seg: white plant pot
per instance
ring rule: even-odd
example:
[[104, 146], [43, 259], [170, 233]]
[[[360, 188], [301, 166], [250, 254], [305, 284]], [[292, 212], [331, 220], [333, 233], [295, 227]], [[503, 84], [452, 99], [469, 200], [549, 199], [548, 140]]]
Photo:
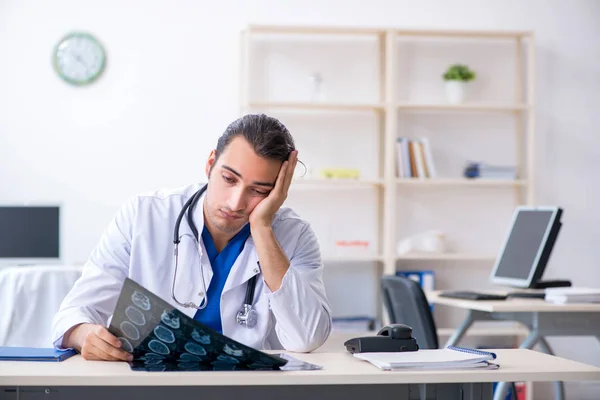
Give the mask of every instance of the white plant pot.
[[463, 103], [466, 97], [468, 85], [467, 82], [454, 80], [446, 81], [446, 93], [448, 101], [452, 104], [458, 104]]

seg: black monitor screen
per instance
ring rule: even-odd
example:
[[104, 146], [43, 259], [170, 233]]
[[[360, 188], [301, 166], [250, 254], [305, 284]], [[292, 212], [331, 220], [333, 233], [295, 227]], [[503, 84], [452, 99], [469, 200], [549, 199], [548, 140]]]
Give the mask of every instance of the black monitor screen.
[[59, 258], [59, 207], [53, 207], [35, 206], [31, 207], [21, 206], [1, 206], [0, 211], [0, 258]]
[[543, 243], [544, 236], [552, 221], [553, 210], [520, 210], [514, 223], [495, 273], [496, 277], [519, 279], [528, 279], [531, 272], [536, 266], [534, 262]]

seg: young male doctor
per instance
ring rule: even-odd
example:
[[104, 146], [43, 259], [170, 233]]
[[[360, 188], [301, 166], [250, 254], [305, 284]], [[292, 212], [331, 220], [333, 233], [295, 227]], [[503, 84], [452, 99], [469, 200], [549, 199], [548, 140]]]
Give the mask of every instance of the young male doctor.
[[159, 296], [187, 315], [239, 342], [258, 349], [283, 349], [299, 352], [309, 352], [321, 346], [329, 335], [331, 328], [330, 305], [324, 289], [319, 244], [310, 226], [289, 208], [281, 208], [290, 186], [298, 155], [292, 137], [286, 127], [276, 119], [262, 114], [244, 116], [229, 125], [205, 163], [208, 185], [196, 184], [172, 191], [161, 191], [134, 197], [123, 206], [109, 226], [85, 266], [81, 277], [65, 298], [53, 321], [53, 338], [56, 348], [75, 348], [88, 360], [131, 360], [125, 344], [106, 329], [115, 307], [124, 280], [127, 276]]

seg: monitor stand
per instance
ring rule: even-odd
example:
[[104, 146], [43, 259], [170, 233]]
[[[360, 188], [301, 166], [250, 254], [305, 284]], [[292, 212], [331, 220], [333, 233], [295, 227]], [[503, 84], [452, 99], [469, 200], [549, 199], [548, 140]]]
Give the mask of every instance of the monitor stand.
[[565, 287], [571, 287], [572, 285], [570, 280], [547, 280], [545, 281], [540, 281], [534, 282], [530, 288], [533, 289], [544, 289], [548, 288]]

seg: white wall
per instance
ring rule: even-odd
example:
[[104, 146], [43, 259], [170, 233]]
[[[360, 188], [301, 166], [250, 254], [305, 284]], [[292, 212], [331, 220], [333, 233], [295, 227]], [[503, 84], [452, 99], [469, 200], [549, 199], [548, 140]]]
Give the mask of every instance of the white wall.
[[[239, 31], [249, 23], [372, 26], [423, 28], [535, 30], [537, 49], [537, 112], [538, 184], [536, 188], [538, 203], [564, 206], [564, 225], [546, 276], [572, 279], [576, 285], [600, 285], [596, 239], [600, 236], [598, 205], [600, 196], [594, 177], [600, 165], [600, 114], [596, 111], [600, 89], [600, 24], [600, 2], [592, 0], [470, 1], [342, 0], [264, 1], [105, 1], [100, 3], [60, 0], [50, 2], [27, 0], [0, 0], [0, 202], [58, 202], [63, 204], [64, 218], [63, 254], [66, 262], [83, 263], [116, 209], [129, 195], [163, 186], [175, 186], [204, 179], [203, 167], [205, 158], [225, 126], [239, 115]], [[75, 29], [90, 31], [102, 41], [108, 53], [108, 66], [102, 78], [93, 86], [82, 88], [69, 87], [55, 75], [50, 62], [52, 48], [63, 34]], [[591, 348], [568, 356], [589, 362], [600, 360], [600, 347], [594, 340], [576, 339], [577, 348]], [[337, 290], [331, 294], [343, 309], [344, 296]], [[555, 342], [558, 350], [571, 347], [562, 340]], [[367, 312], [375, 306], [365, 298]], [[487, 274], [477, 269], [480, 278], [484, 280]], [[444, 270], [442, 280], [453, 272]]]

